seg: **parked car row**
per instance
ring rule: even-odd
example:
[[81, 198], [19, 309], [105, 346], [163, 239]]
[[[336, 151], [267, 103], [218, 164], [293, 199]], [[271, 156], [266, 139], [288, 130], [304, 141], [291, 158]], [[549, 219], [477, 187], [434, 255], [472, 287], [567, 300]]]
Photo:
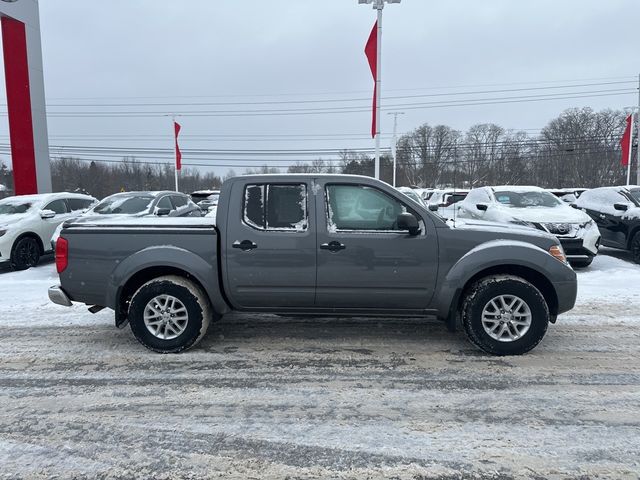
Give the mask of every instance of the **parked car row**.
[[571, 264], [576, 268], [583, 268], [591, 264], [601, 245], [630, 251], [635, 262], [640, 264], [640, 186], [603, 187], [594, 189], [576, 188], [543, 189], [538, 187], [518, 186], [477, 187], [471, 190], [457, 189], [413, 189], [425, 202], [430, 210], [436, 213], [446, 220], [459, 220], [463, 222], [488, 222], [524, 225], [553, 234], [559, 239]]
[[203, 215], [202, 210], [185, 194], [169, 191], [158, 192], [130, 192], [114, 194], [100, 201], [91, 196], [71, 193], [61, 193], [10, 197], [0, 200], [0, 263], [7, 263], [15, 270], [22, 270], [38, 265], [41, 256], [54, 250], [56, 241], [65, 222], [90, 223], [98, 218], [125, 216], [141, 217], [154, 215], [160, 217], [199, 217]]

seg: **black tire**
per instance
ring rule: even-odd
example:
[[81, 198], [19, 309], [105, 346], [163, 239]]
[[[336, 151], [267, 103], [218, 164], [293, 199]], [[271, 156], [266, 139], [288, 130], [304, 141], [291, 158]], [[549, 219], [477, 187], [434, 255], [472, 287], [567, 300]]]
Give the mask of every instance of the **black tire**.
[[[152, 280], [141, 286], [132, 297], [129, 308], [128, 317], [131, 329], [136, 339], [147, 348], [158, 353], [178, 353], [186, 350], [196, 345], [204, 336], [208, 328], [212, 315], [212, 310], [208, 299], [199, 286], [187, 279], [179, 276], [163, 276]], [[158, 307], [157, 303], [150, 304], [155, 299], [163, 296], [171, 296], [180, 301], [186, 310], [187, 319], [182, 332], [174, 338], [164, 339], [154, 334], [145, 323], [145, 309]], [[171, 332], [167, 329], [172, 327], [158, 327], [160, 335], [175, 334], [176, 331]], [[166, 319], [165, 323], [173, 320]]]
[[592, 263], [595, 257], [589, 257], [589, 259], [587, 260], [574, 260], [569, 262], [574, 269], [581, 269], [589, 267]]
[[630, 245], [630, 249], [634, 263], [640, 264], [640, 232], [637, 232], [634, 236], [632, 240]]
[[[462, 319], [465, 330], [470, 341], [476, 346], [485, 352], [496, 355], [521, 355], [533, 349], [543, 338], [547, 330], [550, 317], [548, 306], [543, 296], [537, 288], [522, 278], [510, 275], [495, 275], [483, 279], [474, 284], [466, 293], [466, 297], [463, 301]], [[485, 308], [489, 306], [490, 302], [501, 295], [515, 296], [524, 301], [530, 312], [531, 318], [529, 329], [519, 338], [508, 341], [500, 341], [491, 337], [483, 326], [482, 315]]]
[[20, 271], [28, 269], [38, 265], [40, 257], [40, 248], [37, 240], [32, 237], [23, 237], [16, 242], [12, 248], [10, 261], [12, 269]]

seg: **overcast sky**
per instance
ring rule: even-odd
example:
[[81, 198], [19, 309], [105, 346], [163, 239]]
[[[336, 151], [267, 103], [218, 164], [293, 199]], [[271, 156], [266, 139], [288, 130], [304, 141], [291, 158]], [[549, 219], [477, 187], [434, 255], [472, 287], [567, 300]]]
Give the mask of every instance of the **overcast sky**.
[[[357, 0], [181, 0], [40, 0], [45, 80], [51, 145], [171, 148], [170, 119], [159, 114], [176, 112], [248, 110], [243, 116], [181, 116], [184, 149], [305, 149], [372, 148], [369, 105], [373, 85], [363, 49], [376, 15], [370, 6], [358, 5]], [[640, 69], [640, 3], [636, 0], [404, 0], [398, 5], [388, 5], [384, 11], [383, 58], [383, 97], [423, 96], [382, 101], [384, 105], [405, 105], [393, 109], [407, 112], [399, 120], [399, 132], [406, 132], [424, 123], [445, 124], [463, 130], [476, 123], [493, 122], [512, 129], [528, 129], [532, 134], [568, 107], [621, 108], [638, 104], [637, 92], [611, 96], [621, 90], [634, 91]], [[185, 163], [236, 164], [241, 172], [247, 164], [261, 165], [267, 158], [257, 153], [240, 156], [229, 153], [200, 156], [186, 155]], [[559, 96], [605, 95], [537, 102], [451, 106], [451, 102], [555, 94]], [[255, 115], [255, 110], [310, 110], [347, 107], [359, 111], [288, 115]], [[382, 114], [383, 145], [389, 147], [392, 117]], [[77, 112], [117, 112], [124, 117], [78, 117]], [[297, 154], [277, 156], [276, 164], [314, 158]], [[0, 121], [0, 143], [8, 143], [6, 113]], [[156, 117], [132, 117], [130, 112], [158, 112]], [[108, 152], [95, 159], [117, 159], [118, 153]], [[437, 106], [423, 106], [428, 102], [446, 102]], [[236, 105], [201, 105], [205, 103], [232, 103]], [[249, 134], [261, 135], [250, 139], [237, 136]], [[69, 112], [69, 117], [54, 116], [60, 112]], [[7, 102], [2, 88], [0, 102]], [[488, 90], [520, 90], [482, 93]]]

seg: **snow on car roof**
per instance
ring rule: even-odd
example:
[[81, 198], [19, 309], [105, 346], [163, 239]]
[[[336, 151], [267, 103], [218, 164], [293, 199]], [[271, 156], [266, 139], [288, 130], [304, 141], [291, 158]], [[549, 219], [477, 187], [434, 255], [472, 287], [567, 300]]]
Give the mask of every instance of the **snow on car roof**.
[[87, 195], [83, 194], [62, 192], [57, 193], [39, 194], [24, 195], [7, 197], [7, 198], [0, 200], [0, 202], [21, 201], [36, 203], [44, 202], [53, 200], [61, 198], [72, 198], [89, 199], [94, 200], [94, 197]]
[[195, 191], [190, 194], [192, 195], [208, 195], [219, 194], [220, 192], [220, 190], [198, 190], [200, 191]]
[[543, 191], [547, 191], [541, 187], [533, 186], [509, 185], [502, 185], [500, 186], [494, 186], [488, 187], [495, 191], [497, 190], [501, 190], [517, 192]]

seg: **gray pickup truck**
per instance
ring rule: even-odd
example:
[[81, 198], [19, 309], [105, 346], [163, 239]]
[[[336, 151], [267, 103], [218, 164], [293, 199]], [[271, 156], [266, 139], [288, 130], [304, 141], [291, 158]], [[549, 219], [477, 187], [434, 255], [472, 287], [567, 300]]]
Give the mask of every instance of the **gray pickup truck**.
[[223, 184], [216, 220], [205, 218], [137, 219], [109, 220], [65, 225], [56, 247], [56, 259], [61, 285], [49, 288], [50, 300], [69, 307], [74, 301], [88, 304], [92, 313], [106, 307], [115, 310], [115, 325], [122, 328], [128, 322], [136, 339], [155, 352], [176, 353], [194, 346], [206, 333], [209, 323], [232, 311], [257, 312], [285, 315], [393, 317], [438, 316], [453, 332], [461, 323], [471, 342], [484, 351], [498, 355], [522, 354], [536, 347], [558, 315], [574, 307], [577, 288], [576, 276], [555, 236], [524, 227], [482, 224], [453, 228], [418, 203], [384, 183], [367, 177], [340, 175], [259, 175], [232, 178]]

